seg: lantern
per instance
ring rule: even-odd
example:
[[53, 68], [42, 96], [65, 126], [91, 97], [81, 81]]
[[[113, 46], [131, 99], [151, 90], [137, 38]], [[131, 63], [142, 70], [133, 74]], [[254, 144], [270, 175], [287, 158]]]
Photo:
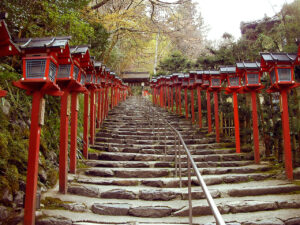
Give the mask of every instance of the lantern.
[[270, 76], [271, 83], [271, 87], [267, 90], [269, 93], [274, 92], [280, 92], [281, 97], [282, 109], [282, 122], [284, 145], [285, 167], [287, 179], [293, 180], [292, 154], [291, 150], [290, 135], [289, 119], [288, 110], [288, 91], [292, 88], [299, 86], [299, 84], [295, 82], [294, 75], [294, 66], [297, 62], [297, 54], [279, 53], [261, 53], [261, 69], [265, 72], [269, 72]]
[[203, 89], [207, 89], [210, 85], [210, 71], [203, 71], [203, 75], [201, 76], [203, 76], [203, 80], [202, 87]]
[[189, 88], [190, 89], [191, 89], [195, 88], [196, 84], [196, 78], [197, 72], [195, 71], [190, 71], [189, 74], [189, 86], [188, 84]]
[[195, 80], [195, 86], [201, 86], [203, 82], [202, 75], [203, 77], [203, 71], [198, 71], [200, 70], [196, 71]]
[[183, 80], [181, 86], [184, 88], [188, 88], [189, 84], [189, 74], [184, 74]]
[[275, 91], [279, 91], [284, 88], [292, 88], [296, 86], [295, 84], [296, 84], [294, 76], [294, 66], [296, 62], [297, 56], [297, 54], [279, 53], [261, 53], [261, 66], [264, 72], [269, 72], [271, 82], [271, 86], [269, 90], [270, 92]]
[[240, 63], [236, 63], [236, 70], [239, 77], [241, 77], [243, 89], [245, 90], [248, 89], [258, 89], [262, 87], [261, 81], [261, 77], [262, 73], [260, 67], [260, 63], [256, 62], [238, 62]]
[[214, 89], [218, 89], [221, 88], [222, 77], [221, 76], [220, 71], [211, 71], [209, 72], [210, 76], [210, 88]]

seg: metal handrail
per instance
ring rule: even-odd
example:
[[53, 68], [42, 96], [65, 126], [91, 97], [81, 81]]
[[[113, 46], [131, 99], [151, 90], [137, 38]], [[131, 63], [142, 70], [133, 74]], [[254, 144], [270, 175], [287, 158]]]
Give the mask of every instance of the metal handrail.
[[[196, 164], [193, 159], [191, 154], [184, 141], [179, 131], [175, 128], [165, 119], [161, 117], [156, 117], [158, 118], [168, 125], [171, 129], [176, 135], [179, 139], [186, 153], [188, 160], [187, 162], [188, 164], [189, 188], [189, 197], [190, 205], [189, 203], [190, 209], [189, 208], [190, 220], [190, 224], [192, 224], [192, 220], [191, 197], [191, 183], [190, 176], [191, 172], [190, 163], [193, 168], [195, 172], [196, 176], [201, 187], [212, 212], [217, 224], [220, 225], [225, 225], [225, 223], [209, 191], [206, 184], [199, 171]], [[158, 112], [154, 110], [150, 102], [148, 101], [147, 101], [151, 110], [158, 115]], [[180, 163], [180, 181], [181, 181], [181, 155], [179, 159]], [[176, 151], [176, 156], [175, 160], [177, 160], [177, 153]], [[180, 182], [180, 186], [181, 186], [181, 182]], [[166, 155], [166, 150], [165, 153]]]

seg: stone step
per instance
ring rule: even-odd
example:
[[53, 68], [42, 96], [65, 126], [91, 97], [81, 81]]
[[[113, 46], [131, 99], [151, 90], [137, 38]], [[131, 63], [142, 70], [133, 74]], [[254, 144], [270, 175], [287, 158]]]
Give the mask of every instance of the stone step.
[[[172, 155], [146, 154], [135, 153], [119, 152], [103, 152], [101, 153], [89, 153], [89, 159], [98, 160], [124, 161], [161, 161], [161, 160], [169, 162], [174, 162], [176, 156]], [[224, 162], [233, 161], [238, 161], [254, 159], [252, 154], [241, 154], [243, 153], [238, 154], [232, 153], [234, 154], [225, 154], [203, 155], [194, 155], [192, 156], [194, 161], [197, 162], [216, 162], [220, 161]], [[182, 155], [181, 158], [182, 161], [186, 161], [186, 155]]]
[[[77, 180], [71, 179], [68, 181], [73, 181], [77, 183], [86, 184], [90, 184], [112, 186], [139, 186], [137, 185], [150, 187], [169, 188], [176, 188], [180, 187], [180, 181], [179, 177], [165, 177], [160, 179], [152, 178], [128, 178], [106, 177], [94, 177], [81, 175], [81, 177], [75, 179]], [[260, 181], [268, 179], [274, 175], [270, 174], [251, 173], [249, 174], [233, 174], [229, 176], [227, 174], [217, 175], [219, 176], [211, 175], [203, 175], [203, 178], [207, 186], [222, 184], [229, 184], [246, 182], [253, 181]], [[181, 183], [182, 187], [187, 187], [188, 183], [188, 180], [186, 176], [183, 176]], [[198, 179], [192, 175], [191, 180], [193, 186], [199, 186]]]
[[[108, 177], [131, 178], [146, 178], [157, 177], [155, 178], [162, 177], [173, 177], [175, 174], [175, 168], [137, 168], [139, 169], [133, 168], [89, 168], [84, 170], [83, 168], [84, 174], [91, 176], [104, 177]], [[235, 167], [205, 168], [198, 169], [202, 175], [211, 175], [230, 174], [234, 173], [239, 174], [262, 172], [272, 169], [268, 166], [260, 165], [262, 166], [254, 166], [250, 165], [252, 166]], [[183, 167], [182, 172], [182, 176], [187, 176], [187, 169]]]
[[[86, 165], [92, 167], [102, 167], [107, 168], [105, 167], [124, 168], [156, 168], [169, 167], [174, 168], [175, 164], [174, 162], [156, 161], [146, 161], [148, 162], [140, 161], [118, 161], [98, 160], [89, 160], [85, 162]], [[232, 161], [228, 162], [197, 162], [196, 164], [198, 168], [219, 167], [231, 167], [244, 166], [253, 164], [253, 162], [251, 161]], [[187, 167], [187, 163], [186, 162], [182, 162], [182, 168], [186, 168]]]

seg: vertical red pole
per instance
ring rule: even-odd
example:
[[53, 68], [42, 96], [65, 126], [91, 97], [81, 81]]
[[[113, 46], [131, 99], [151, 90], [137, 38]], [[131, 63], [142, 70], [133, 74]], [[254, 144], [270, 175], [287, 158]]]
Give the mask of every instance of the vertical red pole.
[[188, 99], [187, 92], [187, 88], [184, 89], [185, 99], [185, 116], [187, 120], [188, 118]]
[[160, 106], [163, 107], [163, 88], [161, 85], [160, 90]]
[[89, 145], [88, 138], [88, 124], [89, 114], [88, 116], [89, 110], [89, 91], [88, 93], [84, 93], [84, 125], [83, 142], [83, 154], [86, 159], [88, 159], [88, 143]]
[[77, 142], [77, 134], [78, 118], [77, 101], [78, 97], [78, 93], [74, 92], [71, 95], [71, 131], [70, 150], [70, 173], [75, 174], [76, 174], [76, 160]]
[[168, 91], [166, 86], [164, 86], [164, 108], [168, 109], [167, 108], [168, 101], [167, 103], [167, 101]]
[[38, 172], [39, 152], [40, 141], [41, 127], [39, 123], [41, 102], [42, 102], [43, 94], [38, 91], [33, 93], [32, 105], [31, 118], [30, 134], [29, 143], [28, 162], [27, 169], [26, 192], [25, 198], [24, 221], [24, 225], [35, 225], [36, 196], [37, 188]]
[[103, 121], [104, 120], [104, 116], [105, 104], [105, 88], [102, 88], [101, 91], [101, 125]]
[[67, 176], [68, 170], [67, 166], [68, 160], [68, 129], [69, 119], [68, 110], [69, 92], [68, 90], [64, 90], [64, 94], [61, 98], [61, 103], [60, 124], [60, 143], [59, 164], [59, 192], [65, 194], [67, 193]]
[[98, 104], [97, 119], [97, 128], [101, 127], [100, 126], [101, 120], [101, 89], [98, 89]]
[[114, 108], [113, 107], [113, 99], [114, 93], [113, 92], [113, 88], [112, 86], [110, 90], [111, 90], [110, 106], [110, 109]]
[[218, 104], [218, 92], [215, 91], [213, 92], [214, 96], [214, 105], [215, 121], [216, 137], [216, 142], [218, 143], [220, 142], [220, 138], [219, 123], [219, 119]]
[[293, 179], [293, 175], [292, 156], [290, 140], [290, 131], [289, 122], [288, 103], [288, 99], [287, 94], [288, 90], [284, 89], [285, 90], [281, 90], [282, 110], [282, 126], [283, 130], [284, 146], [285, 163], [285, 167], [286, 175], [289, 180], [291, 180]]
[[194, 93], [192, 88], [191, 91], [191, 108], [192, 120], [193, 124], [195, 122], [195, 118], [194, 105]]
[[206, 92], [207, 102], [207, 112], [208, 128], [208, 133], [211, 133], [212, 132], [211, 117], [211, 111], [210, 96], [210, 92], [208, 91]]
[[93, 90], [95, 89], [91, 90], [90, 97], [90, 144], [93, 145], [94, 145], [95, 131], [95, 90]]
[[168, 103], [168, 108], [170, 111], [170, 104], [171, 106], [170, 101], [170, 89], [171, 88], [167, 87], [167, 91]]
[[176, 110], [176, 114], [178, 114], [178, 105], [179, 103], [178, 100], [179, 102], [178, 98], [179, 100], [178, 95], [178, 91], [179, 87], [177, 86], [175, 86], [175, 98]]
[[197, 88], [198, 105], [198, 111], [199, 123], [199, 127], [202, 128], [202, 116], [201, 101], [201, 89], [199, 85]]
[[174, 102], [173, 95], [173, 87], [169, 88], [171, 89], [171, 109], [173, 113], [174, 111], [173, 106]]
[[259, 142], [259, 138], [258, 121], [257, 109], [256, 96], [256, 92], [254, 91], [251, 92], [252, 102], [252, 113], [253, 127], [253, 131], [254, 149], [254, 153], [255, 163], [258, 164], [260, 163], [260, 159]]
[[240, 153], [240, 138], [239, 127], [239, 123], [238, 106], [237, 93], [235, 92], [233, 92], [233, 99], [234, 113], [234, 117], [235, 133], [236, 149], [236, 153]]
[[109, 86], [106, 90], [106, 104], [105, 102], [106, 106], [105, 119], [108, 115], [109, 107]]
[[178, 92], [179, 106], [179, 115], [182, 115], [181, 100], [181, 87], [179, 87]]

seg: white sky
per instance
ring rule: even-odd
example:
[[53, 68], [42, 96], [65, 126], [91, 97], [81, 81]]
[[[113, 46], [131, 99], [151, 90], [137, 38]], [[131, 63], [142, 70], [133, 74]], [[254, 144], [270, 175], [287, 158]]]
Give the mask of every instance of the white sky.
[[240, 21], [246, 22], [261, 19], [266, 15], [270, 17], [274, 16], [282, 7], [283, 3], [290, 3], [294, 0], [193, 0], [197, 3], [205, 24], [208, 28], [207, 39], [210, 40], [218, 40], [222, 37], [223, 33], [227, 32], [233, 35], [236, 39], [241, 36], [240, 31]]

